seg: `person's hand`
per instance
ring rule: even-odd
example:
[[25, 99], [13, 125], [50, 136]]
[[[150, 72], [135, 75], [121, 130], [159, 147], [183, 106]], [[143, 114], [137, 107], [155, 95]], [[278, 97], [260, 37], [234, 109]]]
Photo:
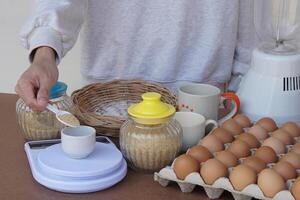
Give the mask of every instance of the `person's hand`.
[[23, 73], [19, 79], [15, 88], [16, 93], [22, 98], [27, 105], [34, 110], [43, 111], [46, 107], [49, 100], [48, 93], [50, 89], [56, 82], [58, 78], [58, 70], [55, 59], [55, 53], [53, 49], [49, 47], [41, 47], [36, 50], [34, 57], [33, 62], [29, 68]]

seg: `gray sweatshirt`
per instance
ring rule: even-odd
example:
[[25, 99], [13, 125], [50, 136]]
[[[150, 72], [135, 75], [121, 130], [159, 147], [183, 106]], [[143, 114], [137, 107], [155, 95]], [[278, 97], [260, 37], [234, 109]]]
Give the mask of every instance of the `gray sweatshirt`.
[[81, 74], [87, 80], [105, 80], [118, 78], [127, 79], [142, 79], [155, 81], [163, 83], [175, 83], [179, 81], [189, 81], [211, 83], [223, 83], [229, 80], [232, 74], [242, 74], [247, 71], [253, 45], [254, 32], [253, 25], [253, 0], [111, 0], [37, 0], [34, 13], [22, 29], [21, 34], [22, 44], [31, 51], [40, 46], [50, 46], [57, 52], [57, 63], [61, 60], [73, 46], [80, 34], [82, 43], [81, 48]]

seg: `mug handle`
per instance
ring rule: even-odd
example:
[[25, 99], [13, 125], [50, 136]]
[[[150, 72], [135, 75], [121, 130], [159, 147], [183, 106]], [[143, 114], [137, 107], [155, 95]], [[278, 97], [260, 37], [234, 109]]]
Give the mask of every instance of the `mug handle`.
[[209, 119], [205, 121], [205, 135], [209, 134], [212, 130], [218, 127], [218, 122], [214, 120], [210, 119]]
[[221, 95], [221, 105], [223, 105], [224, 101], [228, 99], [232, 100], [233, 103], [232, 104], [233, 107], [231, 111], [225, 116], [219, 120], [218, 121], [219, 124], [221, 124], [225, 122], [227, 120], [231, 118], [237, 114], [240, 108], [240, 101], [238, 96], [234, 93], [230, 92], [226, 92]]

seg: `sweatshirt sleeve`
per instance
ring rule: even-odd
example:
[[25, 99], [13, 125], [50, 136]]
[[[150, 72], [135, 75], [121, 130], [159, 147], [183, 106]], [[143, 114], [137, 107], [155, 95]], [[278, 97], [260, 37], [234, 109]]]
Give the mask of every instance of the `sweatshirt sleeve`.
[[48, 46], [54, 49], [56, 53], [57, 57], [57, 64], [60, 62], [61, 58], [65, 56], [68, 51], [73, 47], [76, 41], [78, 36], [86, 14], [88, 5], [88, 0], [37, 0], [35, 7], [34, 12], [30, 18], [27, 22], [22, 28], [20, 34], [21, 43], [25, 48], [29, 50], [29, 58], [31, 62], [33, 57], [34, 51], [37, 48], [41, 46]]
[[238, 26], [237, 41], [234, 58], [233, 67], [233, 75], [241, 75], [245, 74], [248, 70], [250, 66], [251, 57], [253, 48], [254, 48], [256, 43], [255, 39], [254, 18], [253, 13], [254, 15], [254, 10], [253, 0], [240, 0], [239, 3], [239, 19]]

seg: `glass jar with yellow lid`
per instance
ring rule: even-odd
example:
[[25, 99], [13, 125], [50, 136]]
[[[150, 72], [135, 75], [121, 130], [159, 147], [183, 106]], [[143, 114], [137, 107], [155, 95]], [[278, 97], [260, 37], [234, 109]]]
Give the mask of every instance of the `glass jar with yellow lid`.
[[[17, 118], [20, 128], [21, 128], [26, 140], [38, 140], [55, 139], [60, 137], [60, 130], [65, 126], [57, 120], [55, 114], [48, 110], [41, 112], [34, 111], [26, 105], [24, 101], [20, 98], [16, 104], [16, 110]], [[64, 110], [72, 113], [74, 108], [71, 98], [66, 93], [67, 89], [67, 85], [62, 82], [58, 82], [49, 90], [49, 103], [61, 110]]]
[[137, 171], [150, 172], [157, 171], [171, 163], [176, 156], [180, 149], [182, 140], [182, 129], [180, 125], [173, 117], [176, 111], [173, 106], [160, 101], [161, 95], [154, 92], [149, 92], [142, 95], [143, 101], [128, 108], [128, 113], [130, 117], [122, 126], [120, 132], [120, 148], [130, 167]]

